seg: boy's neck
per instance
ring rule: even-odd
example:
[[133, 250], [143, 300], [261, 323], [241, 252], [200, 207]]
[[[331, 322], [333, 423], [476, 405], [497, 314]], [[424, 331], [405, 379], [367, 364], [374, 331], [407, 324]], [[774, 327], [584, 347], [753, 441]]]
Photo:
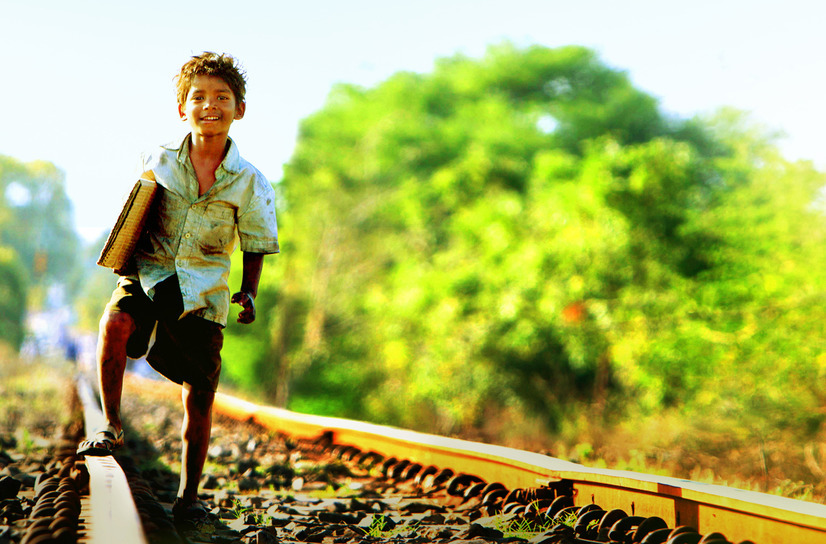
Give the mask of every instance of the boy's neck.
[[223, 159], [227, 150], [229, 138], [226, 134], [218, 136], [206, 136], [190, 133], [190, 155], [194, 155], [204, 160], [214, 160], [219, 159], [219, 164]]
[[220, 165], [224, 158], [228, 149], [229, 140], [227, 135], [211, 137], [205, 137], [192, 133], [190, 136], [190, 147], [189, 154], [191, 163], [195, 172], [199, 187], [199, 196], [204, 195], [212, 186], [216, 182], [215, 172]]

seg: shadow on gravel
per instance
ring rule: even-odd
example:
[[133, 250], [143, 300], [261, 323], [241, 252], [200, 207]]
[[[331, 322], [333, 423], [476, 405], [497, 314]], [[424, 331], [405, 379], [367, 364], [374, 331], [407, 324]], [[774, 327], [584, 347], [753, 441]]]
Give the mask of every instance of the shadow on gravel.
[[158, 460], [161, 454], [150, 441], [140, 436], [139, 432], [127, 424], [125, 428], [126, 444], [114, 456], [126, 475], [147, 539], [150, 543], [170, 544], [188, 541], [181, 535], [173, 522], [169, 508], [176, 495], [178, 475]]
[[125, 425], [125, 446], [114, 455], [127, 477], [148, 542], [164, 544], [183, 543], [208, 543], [226, 544], [242, 542], [241, 535], [227, 526], [213, 513], [204, 511], [196, 518], [177, 522], [172, 518], [171, 508], [177, 494], [180, 475], [160, 459], [167, 458], [180, 459], [177, 422], [173, 420], [169, 425], [164, 425], [166, 433], [173, 433], [168, 441], [155, 437], [146, 439], [145, 434], [129, 424]]

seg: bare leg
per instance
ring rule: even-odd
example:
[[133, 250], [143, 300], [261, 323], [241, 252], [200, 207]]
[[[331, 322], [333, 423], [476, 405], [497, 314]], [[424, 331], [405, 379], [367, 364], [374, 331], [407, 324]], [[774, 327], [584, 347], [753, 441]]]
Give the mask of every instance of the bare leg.
[[102, 408], [108, 423], [118, 430], [122, 429], [120, 409], [126, 360], [126, 345], [129, 338], [136, 327], [133, 318], [128, 314], [121, 312], [106, 312], [101, 320], [97, 353], [98, 371]]
[[212, 409], [215, 393], [209, 390], [199, 389], [193, 389], [186, 385], [182, 389], [182, 400], [184, 408], [184, 419], [182, 429], [183, 440], [181, 477], [178, 495], [186, 505], [196, 501], [199, 484], [207, 454], [211, 432], [211, 419]]

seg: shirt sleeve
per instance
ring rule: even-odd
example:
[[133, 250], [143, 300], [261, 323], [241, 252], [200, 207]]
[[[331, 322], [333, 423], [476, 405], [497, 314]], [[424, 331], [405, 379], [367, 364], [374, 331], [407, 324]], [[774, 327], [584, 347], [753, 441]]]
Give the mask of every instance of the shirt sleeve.
[[159, 159], [158, 154], [149, 152], [142, 152], [136, 162], [134, 169], [134, 179], [136, 180], [141, 177], [147, 172], [154, 169], [158, 165]]
[[275, 193], [267, 181], [256, 180], [253, 195], [247, 208], [238, 215], [238, 232], [240, 243], [240, 249], [245, 252], [261, 253], [268, 254], [279, 253], [279, 250], [275, 205]]

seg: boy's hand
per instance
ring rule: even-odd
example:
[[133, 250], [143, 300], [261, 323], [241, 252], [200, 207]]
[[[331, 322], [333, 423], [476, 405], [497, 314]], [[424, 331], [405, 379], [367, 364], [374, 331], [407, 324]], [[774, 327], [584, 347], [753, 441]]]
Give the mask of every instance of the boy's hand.
[[243, 324], [251, 324], [255, 319], [256, 313], [253, 296], [243, 290], [232, 295], [231, 300], [232, 303], [236, 303], [242, 306], [243, 308], [239, 314], [237, 321]]

